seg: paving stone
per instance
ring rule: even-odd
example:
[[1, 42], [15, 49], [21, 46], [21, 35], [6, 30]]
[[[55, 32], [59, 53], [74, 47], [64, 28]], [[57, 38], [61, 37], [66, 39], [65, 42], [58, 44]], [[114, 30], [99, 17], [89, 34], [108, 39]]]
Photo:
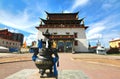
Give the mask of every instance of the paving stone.
[[85, 75], [82, 71], [78, 70], [63, 70], [59, 71], [58, 79], [67, 79], [65, 78], [70, 79], [90, 79], [86, 76], [88, 75]]
[[[56, 79], [54, 78], [40, 78], [40, 74], [38, 73], [38, 69], [26, 69], [22, 70], [16, 73], [11, 75], [4, 79]], [[65, 78], [70, 79], [89, 79], [82, 71], [78, 70], [60, 70], [58, 73], [58, 79], [67, 79]]]
[[16, 73], [11, 75], [4, 79], [27, 79], [28, 76], [36, 72], [38, 70], [34, 69], [25, 69], [23, 70], [22, 70]]

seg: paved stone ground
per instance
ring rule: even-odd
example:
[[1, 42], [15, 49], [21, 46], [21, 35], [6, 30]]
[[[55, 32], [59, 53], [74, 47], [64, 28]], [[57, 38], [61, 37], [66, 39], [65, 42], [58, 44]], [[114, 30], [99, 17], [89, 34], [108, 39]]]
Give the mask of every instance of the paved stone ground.
[[[26, 69], [22, 70], [16, 73], [11, 75], [4, 79], [54, 79], [56, 78], [40, 78], [40, 73], [39, 75], [38, 70], [34, 69]], [[82, 71], [78, 70], [62, 70], [58, 72], [58, 78], [57, 79], [67, 79], [65, 78], [70, 79], [89, 79]]]
[[[59, 73], [60, 76], [62, 73], [62, 77], [59, 76], [59, 77], [64, 79], [63, 75], [67, 73], [72, 74], [76, 73], [76, 71], [84, 75], [85, 77], [83, 78], [94, 79], [120, 79], [120, 64], [114, 64], [116, 63], [120, 63], [120, 56], [113, 56], [103, 55], [87, 54], [77, 54], [65, 53], [61, 53], [59, 54], [60, 58], [60, 67], [58, 67]], [[8, 77], [19, 72], [21, 72], [21, 70], [28, 69], [38, 69], [35, 66], [33, 61], [27, 61], [23, 62], [19, 62], [7, 63], [0, 64], [0, 79], [3, 79]], [[21, 54], [21, 55], [19, 54], [22, 60], [23, 59], [25, 58], [23, 57], [29, 57], [27, 58], [31, 59], [32, 54]], [[32, 75], [38, 77], [41, 75], [39, 73], [35, 71]], [[114, 63], [110, 62], [112, 61], [116, 61]], [[71, 77], [69, 78], [72, 78], [71, 75], [67, 75]], [[30, 74], [29, 72], [28, 76]], [[9, 59], [8, 55], [7, 56]], [[6, 56], [2, 57], [3, 58]], [[106, 62], [103, 61], [105, 60]], [[31, 78], [26, 78], [29, 79]], [[53, 78], [48, 78], [51, 79]], [[77, 78], [80, 79], [82, 78]], [[1, 57], [0, 59], [1, 61]], [[8, 60], [7, 58], [6, 60]], [[79, 73], [78, 75], [80, 75]], [[15, 77], [14, 79], [16, 79]], [[21, 77], [20, 79], [22, 79]], [[40, 79], [39, 77], [38, 79]], [[47, 77], [46, 79], [48, 79]], [[68, 77], [67, 79], [69, 79]], [[101, 60], [98, 60], [99, 59]], [[72, 71], [73, 70], [75, 71]], [[72, 73], [69, 73], [70, 72]]]
[[7, 63], [15, 62], [22, 61], [28, 61], [32, 60], [31, 56], [33, 55], [31, 54], [18, 54], [10, 53], [12, 54], [8, 53], [0, 53], [0, 64]]
[[4, 79], [27, 79], [27, 77], [34, 73], [36, 70], [34, 69], [25, 69], [23, 70], [22, 70], [16, 73], [11, 75]]
[[83, 71], [79, 70], [63, 70], [59, 71], [58, 79], [67, 79], [65, 78], [70, 79], [89, 79], [85, 73]]

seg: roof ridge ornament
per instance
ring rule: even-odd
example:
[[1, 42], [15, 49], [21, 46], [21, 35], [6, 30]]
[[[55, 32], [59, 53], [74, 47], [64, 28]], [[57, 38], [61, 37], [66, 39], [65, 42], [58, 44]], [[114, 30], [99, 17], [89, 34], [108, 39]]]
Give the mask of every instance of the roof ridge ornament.
[[45, 12], [46, 14], [50, 14], [46, 11]]
[[51, 34], [50, 35], [48, 28], [43, 35], [49, 38], [49, 37]]
[[84, 25], [84, 18], [87, 18], [85, 17], [81, 19], [81, 24]]

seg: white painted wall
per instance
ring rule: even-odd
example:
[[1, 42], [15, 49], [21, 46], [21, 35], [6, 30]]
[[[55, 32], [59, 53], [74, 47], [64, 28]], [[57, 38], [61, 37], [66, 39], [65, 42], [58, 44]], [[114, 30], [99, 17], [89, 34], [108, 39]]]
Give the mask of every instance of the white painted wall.
[[[74, 46], [74, 50], [77, 52], [88, 52], [88, 45], [86, 37], [85, 30], [84, 28], [48, 28], [50, 33], [51, 33], [57, 32], [57, 35], [66, 35], [66, 32], [69, 32], [71, 34], [69, 35], [74, 35], [74, 32], [77, 32], [78, 36], [79, 37], [74, 39], [77, 40], [78, 40], [78, 46]], [[39, 39], [43, 39], [44, 37], [42, 34], [42, 32], [46, 33], [44, 32], [48, 29], [46, 28], [40, 28], [38, 32], [38, 37]]]
[[[1, 38], [0, 39], [0, 46], [9, 47], [7, 48], [11, 47], [20, 48], [20, 42], [9, 40]], [[3, 44], [3, 42], [4, 42], [4, 43]]]

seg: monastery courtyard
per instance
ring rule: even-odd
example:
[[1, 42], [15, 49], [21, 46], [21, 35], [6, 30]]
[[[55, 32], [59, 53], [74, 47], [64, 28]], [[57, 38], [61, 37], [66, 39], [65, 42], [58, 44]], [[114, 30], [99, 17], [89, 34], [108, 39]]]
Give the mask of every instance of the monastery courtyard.
[[[58, 70], [58, 79], [120, 79], [120, 56], [102, 55], [92, 54], [86, 53], [88, 54], [79, 53], [81, 54], [62, 53], [59, 53], [60, 59]], [[0, 53], [0, 79], [56, 79], [54, 78], [40, 78], [40, 74], [38, 73], [38, 69], [36, 67], [34, 63], [31, 59], [32, 53], [26, 54], [18, 54]]]

